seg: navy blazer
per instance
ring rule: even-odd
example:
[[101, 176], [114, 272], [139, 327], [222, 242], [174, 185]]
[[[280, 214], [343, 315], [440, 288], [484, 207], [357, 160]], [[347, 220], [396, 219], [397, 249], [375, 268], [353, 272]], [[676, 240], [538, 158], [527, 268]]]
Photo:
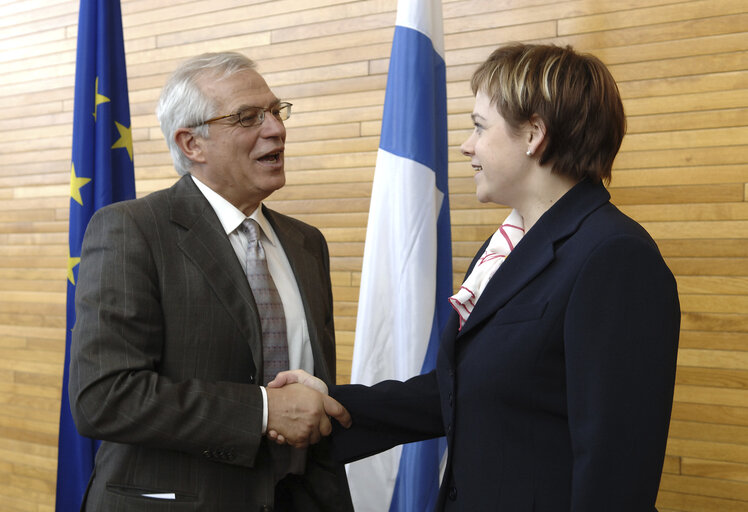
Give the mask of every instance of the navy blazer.
[[[353, 415], [351, 430], [336, 428], [333, 441], [336, 457], [349, 462], [406, 442], [447, 435], [448, 460], [436, 510], [524, 512], [590, 511], [652, 512], [655, 504], [664, 457], [673, 395], [680, 316], [676, 283], [649, 234], [610, 203], [605, 187], [585, 181], [576, 185], [541, 217], [495, 273], [461, 331], [454, 312], [442, 335], [436, 370], [405, 382], [387, 381], [368, 388], [355, 385], [334, 387], [331, 392]], [[485, 242], [473, 262], [484, 252]]]

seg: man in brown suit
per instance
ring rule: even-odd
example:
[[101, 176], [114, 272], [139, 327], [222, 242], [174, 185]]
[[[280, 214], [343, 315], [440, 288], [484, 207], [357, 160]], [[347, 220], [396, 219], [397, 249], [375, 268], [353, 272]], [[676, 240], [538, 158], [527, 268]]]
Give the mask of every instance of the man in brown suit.
[[[352, 511], [344, 469], [330, 459], [326, 436], [330, 431], [329, 414], [345, 422], [346, 411], [332, 399], [299, 385], [266, 390], [268, 349], [263, 347], [264, 318], [243, 267], [248, 248], [244, 224], [253, 218], [281, 304], [288, 353], [282, 365], [305, 369], [331, 384], [336, 376], [331, 283], [326, 242], [318, 229], [264, 207], [260, 202], [285, 184], [284, 161], [285, 125], [291, 106], [277, 99], [251, 61], [237, 53], [202, 55], [183, 63], [167, 82], [156, 110], [181, 180], [168, 189], [101, 209], [91, 220], [84, 239], [76, 299], [77, 322], [73, 331], [69, 391], [75, 422], [81, 434], [103, 440], [82, 509], [100, 511]], [[281, 433], [295, 448], [274, 446], [264, 434], [271, 430]]]

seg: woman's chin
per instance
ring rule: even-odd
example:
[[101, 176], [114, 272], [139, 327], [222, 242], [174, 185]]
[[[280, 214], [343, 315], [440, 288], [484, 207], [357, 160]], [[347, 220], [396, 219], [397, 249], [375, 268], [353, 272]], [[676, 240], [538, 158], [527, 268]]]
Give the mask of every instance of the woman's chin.
[[477, 200], [481, 203], [487, 203], [491, 202], [490, 195], [486, 193], [479, 188], [477, 189], [476, 190], [476, 196]]

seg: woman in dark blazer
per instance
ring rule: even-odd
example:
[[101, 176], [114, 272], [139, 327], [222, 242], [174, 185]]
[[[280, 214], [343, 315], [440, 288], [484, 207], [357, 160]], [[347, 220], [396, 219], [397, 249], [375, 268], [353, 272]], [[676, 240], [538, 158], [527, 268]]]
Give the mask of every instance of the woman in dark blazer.
[[[371, 387], [354, 385], [334, 387], [330, 393], [352, 413], [353, 428], [332, 434], [337, 456], [349, 462], [402, 443], [446, 435], [449, 454], [436, 510], [523, 512], [652, 512], [655, 505], [664, 456], [673, 394], [680, 315], [676, 282], [647, 231], [614, 207], [604, 186], [625, 132], [625, 118], [617, 87], [607, 68], [595, 57], [553, 46], [516, 44], [498, 48], [475, 73], [471, 83], [476, 99], [473, 113], [474, 131], [461, 148], [474, 167], [477, 199], [513, 207], [511, 215], [476, 254], [461, 290], [450, 299], [456, 310], [443, 333], [436, 370], [403, 382], [387, 381]], [[306, 379], [291, 374], [280, 380]]]

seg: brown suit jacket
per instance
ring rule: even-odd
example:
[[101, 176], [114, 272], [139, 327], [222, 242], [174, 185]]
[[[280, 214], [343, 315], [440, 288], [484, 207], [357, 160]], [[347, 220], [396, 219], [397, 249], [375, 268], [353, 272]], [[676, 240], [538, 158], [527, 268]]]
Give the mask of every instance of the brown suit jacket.
[[[265, 438], [261, 435], [262, 397], [258, 384], [262, 375], [261, 328], [256, 306], [245, 275], [213, 209], [188, 175], [169, 188], [137, 200], [113, 204], [96, 212], [84, 237], [76, 294], [77, 321], [73, 330], [69, 391], [73, 416], [80, 434], [103, 440], [83, 506], [86, 511], [237, 511], [272, 510], [275, 487]], [[329, 260], [325, 239], [316, 228], [275, 212], [265, 209], [294, 271], [304, 305], [315, 362], [315, 374], [330, 384], [335, 379], [335, 352]], [[296, 510], [352, 510], [343, 468], [330, 460], [326, 441], [309, 448], [306, 474], [286, 482]], [[176, 493], [176, 500], [146, 498], [142, 494]]]

